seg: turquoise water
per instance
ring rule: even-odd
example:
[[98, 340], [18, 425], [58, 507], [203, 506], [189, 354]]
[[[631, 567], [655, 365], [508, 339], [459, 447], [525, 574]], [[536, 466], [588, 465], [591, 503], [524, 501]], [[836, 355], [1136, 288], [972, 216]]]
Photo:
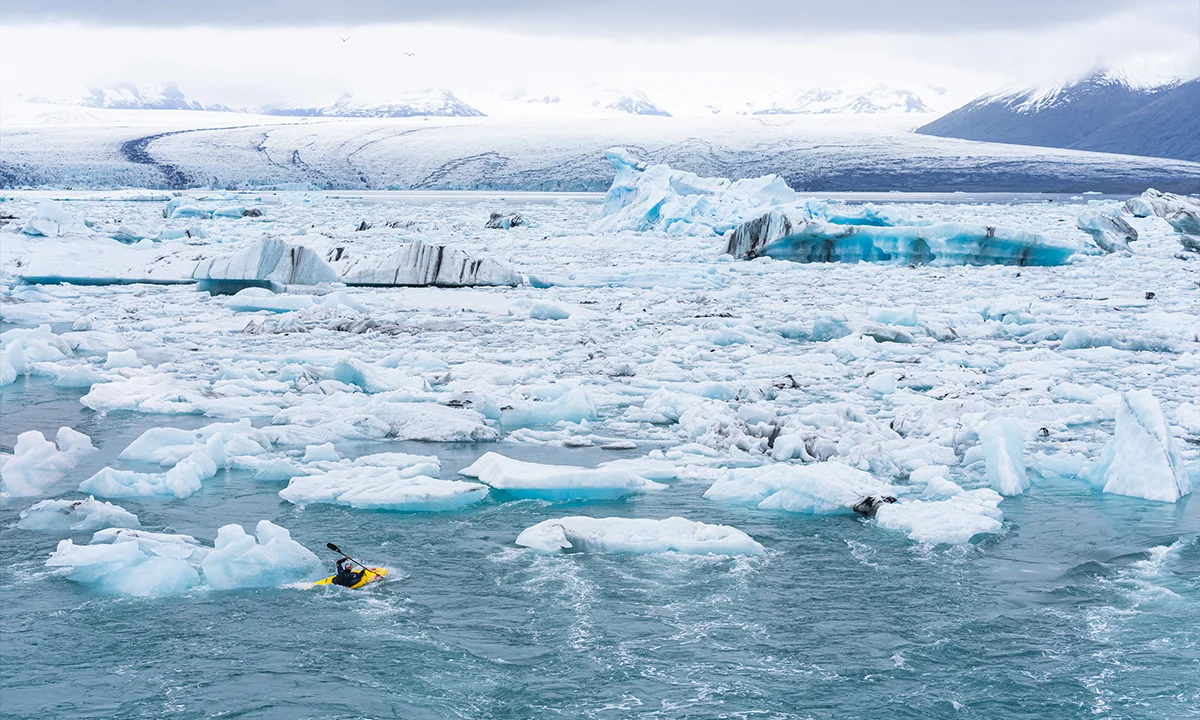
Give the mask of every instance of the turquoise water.
[[[1004, 501], [1006, 531], [972, 546], [929, 549], [854, 517], [813, 518], [726, 508], [702, 499], [704, 484], [676, 483], [666, 491], [623, 502], [570, 505], [490, 501], [467, 512], [438, 515], [371, 513], [336, 507], [296, 508], [275, 496], [281, 486], [231, 471], [206, 482], [203, 492], [184, 501], [121, 502], [150, 529], [184, 532], [210, 542], [220, 524], [271, 519], [315, 551], [332, 540], [360, 559], [394, 569], [388, 581], [361, 591], [276, 589], [194, 593], [152, 600], [104, 596], [48, 572], [42, 565], [59, 538], [14, 528], [17, 516], [32, 500], [0, 500], [0, 716], [18, 718], [528, 718], [1179, 718], [1200, 716], [1200, 510], [1194, 496], [1174, 506], [1098, 494], [1079, 481], [1041, 479], [1026, 495]], [[513, 546], [517, 533], [542, 519], [567, 514], [652, 517], [681, 516], [740, 527], [771, 549], [761, 558], [605, 555], [540, 556]], [[210, 419], [114, 413], [102, 418], [78, 405], [78, 391], [56, 390], [44, 382], [23, 380], [0, 391], [0, 445], [10, 449], [17, 432], [70, 425], [92, 436], [101, 451], [68, 479], [77, 481], [113, 459], [142, 429], [162, 425], [198, 427]], [[375, 443], [341, 447], [353, 455], [389, 449], [440, 455], [446, 478], [490, 448], [522, 459], [587, 465], [642, 453], [538, 447]]]

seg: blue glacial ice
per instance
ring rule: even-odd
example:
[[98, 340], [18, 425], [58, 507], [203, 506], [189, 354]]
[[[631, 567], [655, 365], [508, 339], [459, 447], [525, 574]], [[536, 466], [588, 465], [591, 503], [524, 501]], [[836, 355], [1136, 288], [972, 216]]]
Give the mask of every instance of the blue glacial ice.
[[188, 455], [174, 464], [169, 470], [159, 473], [143, 473], [106, 467], [80, 483], [78, 491], [104, 497], [173, 497], [179, 499], [187, 498], [201, 489], [203, 481], [215, 476], [219, 468], [225, 466], [225, 449], [220, 434], [215, 434], [202, 444], [196, 444]]
[[522, 531], [515, 541], [516, 545], [547, 553], [664, 553], [732, 555], [757, 555], [765, 552], [765, 548], [744, 532], [730, 526], [704, 523], [677, 517], [662, 519], [597, 518], [581, 516], [545, 520]]
[[58, 431], [54, 442], [47, 440], [40, 431], [27, 431], [19, 435], [12, 455], [0, 454], [0, 486], [8, 496], [33, 496], [49, 493], [56, 483], [60, 480], [83, 459], [96, 451], [88, 436], [67, 427], [61, 427]]
[[230, 524], [219, 528], [214, 548], [206, 547], [191, 536], [113, 528], [98, 531], [87, 545], [77, 545], [70, 539], [62, 540], [46, 563], [49, 568], [63, 569], [69, 579], [112, 593], [135, 596], [159, 596], [180, 593], [204, 587], [220, 590], [288, 585], [314, 578], [322, 572], [320, 561], [312, 552], [293, 540], [288, 530], [263, 519], [256, 526], [256, 537], [249, 535], [240, 525]]
[[1107, 253], [1118, 252], [1132, 252], [1129, 243], [1138, 239], [1138, 233], [1128, 222], [1118, 215], [1100, 213], [1092, 209], [1086, 209], [1077, 214], [1077, 227], [1092, 237], [1093, 242], [1102, 250]]
[[22, 232], [28, 236], [41, 237], [58, 237], [73, 233], [90, 233], [91, 231], [84, 222], [67, 211], [61, 202], [50, 200], [38, 205], [34, 213], [23, 227]]
[[984, 425], [978, 432], [985, 458], [986, 473], [990, 487], [1003, 496], [1012, 496], [1022, 494], [1030, 485], [1023, 457], [1023, 441], [1021, 429], [1018, 423], [1012, 418], [1000, 418]]

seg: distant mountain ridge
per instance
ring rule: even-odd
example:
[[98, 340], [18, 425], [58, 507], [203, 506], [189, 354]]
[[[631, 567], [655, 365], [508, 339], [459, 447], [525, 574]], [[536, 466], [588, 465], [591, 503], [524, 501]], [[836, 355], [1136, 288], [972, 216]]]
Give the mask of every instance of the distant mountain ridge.
[[1196, 142], [1197, 87], [1200, 80], [1184, 82], [1177, 80], [1154, 84], [1140, 83], [1113, 71], [1098, 71], [1081, 80], [1062, 85], [995, 93], [983, 96], [917, 129], [920, 134], [980, 141], [1090, 150], [1200, 161], [1200, 143]]
[[924, 113], [932, 111], [916, 91], [879, 84], [862, 92], [838, 89], [825, 89], [819, 88], [799, 91], [787, 98], [775, 101], [765, 108], [750, 108], [747, 113], [757, 115], [829, 114], [881, 114]]
[[286, 116], [367, 118], [434, 117], [485, 117], [484, 113], [460, 100], [450, 90], [429, 90], [415, 93], [405, 93], [394, 99], [377, 99], [361, 98], [352, 94], [344, 94], [331, 104], [323, 106], [279, 106], [264, 109], [264, 114]]
[[229, 111], [228, 107], [221, 105], [206, 105], [187, 96], [174, 84], [151, 86], [140, 86], [128, 83], [122, 83], [106, 88], [89, 87], [87, 96], [77, 104], [86, 107], [113, 109], [190, 110], [199, 111]]

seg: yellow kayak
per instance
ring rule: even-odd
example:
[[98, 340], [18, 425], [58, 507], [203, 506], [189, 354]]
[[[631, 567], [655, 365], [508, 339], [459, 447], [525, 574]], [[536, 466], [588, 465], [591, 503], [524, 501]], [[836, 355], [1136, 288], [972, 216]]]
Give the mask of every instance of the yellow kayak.
[[[349, 588], [354, 589], [360, 588], [368, 584], [381, 580], [386, 576], [388, 572], [387, 568], [378, 567], [376, 568], [364, 568], [363, 575], [357, 583]], [[312, 586], [332, 585], [336, 575], [315, 582]]]

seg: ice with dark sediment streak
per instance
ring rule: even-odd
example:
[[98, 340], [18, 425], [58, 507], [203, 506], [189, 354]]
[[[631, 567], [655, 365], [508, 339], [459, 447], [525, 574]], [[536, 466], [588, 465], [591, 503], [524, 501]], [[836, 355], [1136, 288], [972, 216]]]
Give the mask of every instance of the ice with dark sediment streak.
[[1200, 252], [1200, 203], [1189, 197], [1148, 189], [1140, 196], [1126, 202], [1125, 209], [1136, 217], [1149, 217], [1156, 216], [1165, 219], [1178, 234], [1179, 243], [1187, 250]]
[[80, 500], [49, 499], [41, 501], [21, 512], [17, 527], [28, 530], [63, 533], [94, 531], [104, 528], [140, 528], [138, 516], [112, 503], [96, 500], [93, 496]]
[[1107, 253], [1120, 252], [1130, 252], [1129, 243], [1138, 239], [1138, 233], [1129, 223], [1119, 216], [1102, 214], [1091, 209], [1087, 209], [1080, 212], [1077, 217], [1077, 227], [1091, 236], [1096, 245]]
[[192, 277], [199, 280], [227, 280], [269, 282], [284, 285], [315, 285], [338, 280], [336, 271], [315, 252], [305, 246], [291, 245], [278, 238], [268, 237], [260, 240], [251, 246], [230, 254], [202, 260], [192, 273]]
[[1183, 457], [1159, 403], [1149, 389], [1128, 392], [1122, 395], [1117, 409], [1115, 435], [1106, 447], [1100, 460], [1089, 472], [1091, 483], [1104, 492], [1172, 503], [1191, 493], [1190, 481]]
[[384, 257], [363, 257], [351, 259], [343, 270], [342, 281], [355, 285], [465, 287], [472, 286], [516, 286], [521, 284], [521, 276], [511, 266], [491, 258], [475, 257], [454, 246], [413, 241]]
[[583, 516], [574, 516], [543, 521], [524, 530], [515, 541], [517, 545], [541, 552], [590, 553], [664, 553], [732, 555], [763, 554], [764, 547], [744, 532], [729, 526], [692, 521], [679, 517], [661, 519], [595, 518]]
[[881, 262], [902, 264], [1047, 266], [1064, 264], [1080, 249], [1078, 244], [1050, 238], [1039, 233], [993, 226], [953, 222], [936, 223], [924, 225], [849, 225], [809, 219], [793, 219], [779, 211], [772, 211], [735, 227], [727, 242], [726, 252], [741, 260], [763, 257], [800, 262]]

